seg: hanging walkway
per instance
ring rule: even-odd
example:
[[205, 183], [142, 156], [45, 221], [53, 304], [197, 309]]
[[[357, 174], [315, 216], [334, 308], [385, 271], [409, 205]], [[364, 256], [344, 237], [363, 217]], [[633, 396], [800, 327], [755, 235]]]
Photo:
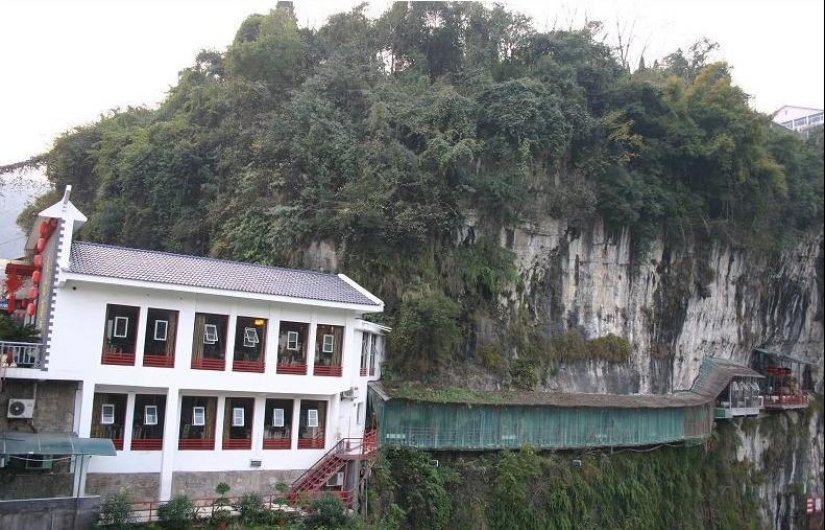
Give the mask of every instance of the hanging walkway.
[[530, 445], [540, 449], [578, 449], [604, 447], [645, 446], [666, 443], [700, 443], [711, 435], [717, 401], [733, 381], [762, 379], [760, 374], [746, 367], [724, 360], [706, 358], [691, 389], [666, 395], [627, 395], [530, 392], [438, 391], [415, 387], [386, 388], [379, 382], [370, 383], [369, 395], [378, 425], [378, 440], [381, 445], [405, 446], [431, 450], [474, 451], [509, 449]]

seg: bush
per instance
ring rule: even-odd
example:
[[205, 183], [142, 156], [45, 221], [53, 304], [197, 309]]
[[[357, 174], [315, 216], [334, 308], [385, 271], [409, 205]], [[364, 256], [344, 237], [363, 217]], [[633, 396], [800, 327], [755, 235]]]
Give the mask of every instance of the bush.
[[460, 306], [448, 297], [439, 289], [424, 285], [409, 288], [403, 295], [399, 316], [390, 339], [395, 362], [409, 373], [427, 372], [436, 367], [441, 363], [452, 358], [461, 335], [458, 319], [460, 312]]
[[316, 498], [311, 502], [310, 509], [310, 514], [307, 519], [307, 523], [310, 528], [316, 528], [335, 529], [343, 527], [346, 523], [346, 516], [344, 504], [339, 497], [331, 494], [325, 494]]
[[193, 522], [197, 516], [198, 510], [193, 501], [183, 494], [174, 498], [158, 508], [158, 516], [161, 528], [168, 530], [185, 530], [191, 528]]
[[262, 516], [266, 509], [261, 495], [254, 493], [245, 493], [239, 500], [235, 507], [240, 515], [241, 522], [246, 524], [260, 522]]
[[132, 508], [128, 496], [124, 493], [118, 493], [107, 496], [101, 504], [99, 524], [106, 528], [119, 530], [129, 527], [132, 519]]

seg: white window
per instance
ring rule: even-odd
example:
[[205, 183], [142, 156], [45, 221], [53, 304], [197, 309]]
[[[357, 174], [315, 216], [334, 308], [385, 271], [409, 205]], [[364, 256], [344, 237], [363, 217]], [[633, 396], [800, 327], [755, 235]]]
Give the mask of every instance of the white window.
[[234, 407], [232, 410], [232, 427], [243, 427], [245, 424], [245, 409], [242, 407]]
[[298, 344], [299, 336], [298, 332], [294, 331], [287, 331], [287, 350], [293, 350], [297, 351], [299, 348]]
[[114, 424], [115, 420], [115, 404], [103, 404], [101, 412], [101, 424], [106, 425], [110, 425]]
[[146, 405], [144, 409], [144, 425], [149, 426], [158, 424], [158, 407], [155, 405]]
[[193, 406], [192, 426], [205, 426], [205, 407], [201, 406]]
[[318, 427], [318, 409], [308, 409], [307, 426], [311, 428], [314, 427]]
[[259, 339], [257, 329], [253, 327], [244, 327], [244, 347], [255, 347], [259, 343]]
[[203, 342], [206, 344], [216, 344], [218, 341], [218, 333], [217, 326], [213, 324], [204, 324], [204, 335]]
[[358, 425], [359, 425], [363, 424], [364, 420], [364, 402], [361, 402], [357, 404], [357, 410], [356, 421]]
[[114, 325], [113, 336], [116, 338], [126, 338], [128, 333], [128, 327], [129, 319], [130, 318], [126, 317], [119, 316], [114, 318]]
[[322, 353], [332, 353], [334, 346], [334, 336], [331, 334], [323, 334]]
[[285, 418], [284, 409], [278, 408], [273, 409], [273, 427], [284, 427], [285, 423]]
[[168, 321], [164, 320], [156, 320], [154, 326], [154, 340], [159, 341], [166, 341], [168, 333]]

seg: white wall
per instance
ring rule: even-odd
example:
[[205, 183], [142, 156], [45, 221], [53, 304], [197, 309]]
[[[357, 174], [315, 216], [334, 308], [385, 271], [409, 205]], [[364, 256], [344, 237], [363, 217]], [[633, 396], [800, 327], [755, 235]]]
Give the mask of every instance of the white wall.
[[[306, 469], [313, 464], [341, 438], [363, 436], [365, 418], [357, 422], [358, 402], [366, 409], [367, 380], [377, 378], [359, 375], [362, 333], [366, 330], [375, 333], [381, 329], [360, 320], [354, 310], [200, 294], [163, 289], [131, 287], [70, 280], [57, 288], [47, 371], [41, 373], [43, 378], [81, 381], [83, 390], [78, 400], [76, 427], [80, 436], [90, 436], [94, 392], [130, 393], [127, 406], [123, 450], [115, 457], [97, 457], [92, 459], [89, 470], [95, 473], [161, 472], [160, 499], [169, 498], [173, 472], [180, 471], [226, 471], [251, 469], [249, 460], [262, 460], [261, 469], [278, 470]], [[293, 448], [289, 450], [262, 450], [264, 402], [268, 398], [296, 400], [309, 399], [327, 401], [325, 449], [297, 449], [297, 429], [293, 430]], [[101, 361], [107, 303], [140, 307], [135, 366], [102, 365]], [[205, 395], [218, 397], [215, 450], [177, 450], [181, 397], [187, 395]], [[190, 368], [195, 312], [227, 315], [230, 319], [227, 333], [226, 366], [224, 371], [198, 370]], [[158, 393], [167, 395], [163, 451], [130, 451], [134, 394]], [[147, 308], [175, 310], [179, 312], [176, 338], [174, 368], [142, 367]], [[232, 372], [235, 320], [237, 316], [268, 318], [264, 373]], [[309, 322], [308, 375], [276, 374], [279, 322], [283, 321]], [[252, 425], [252, 448], [248, 450], [221, 450], [224, 399], [228, 396], [256, 398]], [[318, 323], [345, 326], [341, 377], [320, 377], [311, 375], [314, 357], [315, 327]], [[358, 398], [341, 400], [340, 392], [358, 387]]]

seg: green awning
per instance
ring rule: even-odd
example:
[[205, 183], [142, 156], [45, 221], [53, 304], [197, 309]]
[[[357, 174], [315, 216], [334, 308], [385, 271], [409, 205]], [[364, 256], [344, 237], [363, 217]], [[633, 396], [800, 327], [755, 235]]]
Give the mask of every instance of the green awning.
[[50, 455], [83, 455], [106, 456], [116, 456], [114, 445], [110, 439], [87, 438], [81, 438], [70, 433], [37, 433], [9, 431], [0, 433], [0, 455], [25, 455], [29, 454]]

